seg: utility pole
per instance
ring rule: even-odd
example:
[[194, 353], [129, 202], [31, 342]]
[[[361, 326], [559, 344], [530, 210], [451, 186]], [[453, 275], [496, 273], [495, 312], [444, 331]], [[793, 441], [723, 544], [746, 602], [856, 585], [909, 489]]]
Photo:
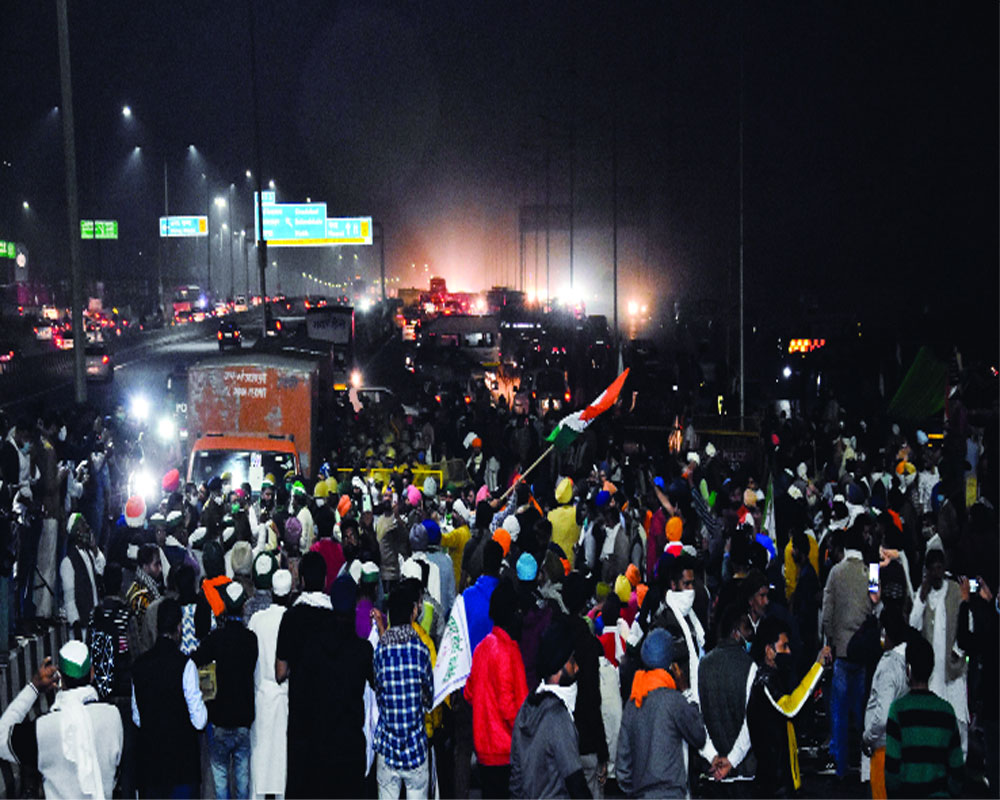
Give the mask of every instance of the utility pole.
[[74, 337], [74, 378], [75, 400], [79, 405], [87, 402], [87, 390], [85, 377], [85, 336], [82, 313], [83, 291], [79, 248], [80, 235], [72, 94], [71, 63], [69, 45], [67, 0], [56, 0], [59, 47], [63, 130], [70, 251], [72, 310], [72, 325]]
[[212, 249], [211, 242], [211, 207], [210, 188], [207, 174], [203, 173], [203, 178], [205, 182], [206, 202], [206, 220], [207, 266], [206, 283], [205, 287], [206, 295], [210, 294], [211, 278], [211, 253]]
[[385, 261], [384, 252], [384, 230], [381, 221], [373, 221], [373, 233], [376, 234], [379, 240], [380, 254], [380, 268], [381, 290], [382, 301], [384, 305], [387, 299], [386, 290]]
[[743, 430], [745, 410], [745, 387], [744, 336], [745, 332], [744, 313], [744, 198], [743, 183], [744, 179], [743, 158], [743, 133], [744, 67], [742, 15], [741, 15], [740, 38], [740, 81], [739, 134], [739, 164], [740, 180], [739, 184], [740, 200], [740, 209], [739, 232], [740, 236], [739, 255], [739, 303], [740, 307], [739, 316], [739, 366], [740, 370], [739, 383], [739, 395], [740, 430]]
[[[163, 276], [163, 267], [166, 255], [167, 240], [161, 236], [160, 242], [157, 281], [158, 279], [158, 306], [161, 312], [164, 307]], [[163, 166], [164, 192], [164, 217], [169, 216], [168, 195], [168, 182], [167, 161], [164, 155]]]
[[233, 220], [233, 209], [235, 193], [235, 184], [231, 182], [229, 192], [230, 196], [229, 201], [229, 229], [230, 227], [229, 241], [231, 276], [231, 295], [235, 301], [235, 277], [234, 254], [233, 249], [234, 245], [233, 238], [236, 233]]

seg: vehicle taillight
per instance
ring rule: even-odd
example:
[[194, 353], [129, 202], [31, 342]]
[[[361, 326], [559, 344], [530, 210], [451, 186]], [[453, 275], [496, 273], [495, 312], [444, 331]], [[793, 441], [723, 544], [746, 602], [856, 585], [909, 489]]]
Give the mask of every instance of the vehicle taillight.
[[440, 394], [436, 394], [435, 397], [436, 402], [441, 403], [441, 396]]
[[222, 331], [218, 331], [217, 334], [217, 338], [222, 341], [223, 335]]
[[280, 320], [277, 320], [275, 326], [276, 330], [279, 331], [282, 329], [282, 324]]
[[571, 400], [571, 393], [567, 391], [566, 393], [565, 391], [564, 398], [565, 402], [569, 403]]
[[109, 356], [105, 354], [105, 355], [102, 356], [101, 363], [104, 364], [108, 364], [110, 359], [109, 360]]

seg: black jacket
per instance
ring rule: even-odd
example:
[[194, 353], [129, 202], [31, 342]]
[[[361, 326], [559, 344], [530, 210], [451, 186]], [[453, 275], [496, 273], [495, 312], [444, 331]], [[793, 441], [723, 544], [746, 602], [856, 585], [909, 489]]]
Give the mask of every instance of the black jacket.
[[575, 655], [578, 666], [578, 692], [574, 717], [579, 735], [579, 752], [583, 755], [596, 753], [600, 763], [607, 762], [609, 756], [602, 715], [599, 672], [599, 659], [604, 653], [602, 644], [591, 632], [586, 622], [580, 617], [571, 617], [576, 645]]
[[256, 635], [241, 624], [239, 618], [226, 618], [222, 625], [210, 633], [191, 657], [199, 667], [215, 661], [216, 665], [217, 692], [215, 698], [207, 703], [209, 720], [213, 725], [224, 728], [248, 727], [253, 724], [255, 713], [254, 702], [255, 696], [254, 675], [258, 654], [258, 644]]
[[137, 659], [132, 671], [134, 692], [141, 723], [138, 731], [137, 762], [137, 774], [147, 787], [159, 787], [183, 784], [199, 785], [201, 771], [200, 752], [197, 731], [191, 723], [183, 688], [183, 674], [188, 658], [181, 653], [176, 642], [166, 637], [160, 637], [152, 648]]

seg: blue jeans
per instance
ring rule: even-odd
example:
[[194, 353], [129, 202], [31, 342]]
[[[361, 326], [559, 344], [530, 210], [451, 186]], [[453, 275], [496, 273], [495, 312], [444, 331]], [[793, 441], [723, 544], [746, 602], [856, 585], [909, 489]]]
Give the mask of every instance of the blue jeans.
[[830, 750], [836, 765], [836, 775], [843, 778], [847, 772], [850, 760], [848, 750], [849, 726], [853, 715], [855, 728], [860, 731], [863, 725], [863, 713], [865, 701], [865, 666], [854, 664], [841, 657], [834, 661], [830, 706], [831, 726]]
[[248, 798], [250, 794], [250, 731], [249, 727], [227, 728], [213, 726], [209, 741], [211, 770], [215, 788], [215, 792], [217, 800], [228, 800], [230, 796], [229, 788], [231, 776], [236, 798]]

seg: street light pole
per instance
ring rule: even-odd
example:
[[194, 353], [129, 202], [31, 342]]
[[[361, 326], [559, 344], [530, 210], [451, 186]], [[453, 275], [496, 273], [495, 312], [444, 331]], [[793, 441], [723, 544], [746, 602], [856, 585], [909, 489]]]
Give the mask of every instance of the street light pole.
[[382, 302], [385, 303], [387, 298], [386, 293], [385, 261], [384, 254], [384, 231], [381, 222], [377, 221], [373, 221], [373, 232], [378, 236], [380, 249], [380, 267], [381, 289]]
[[206, 206], [206, 239], [207, 263], [206, 284], [205, 289], [206, 293], [210, 293], [211, 279], [211, 199], [209, 184], [206, 173], [202, 173], [202, 177], [205, 182]]
[[56, 0], [59, 45], [61, 96], [64, 113], [63, 120], [64, 155], [66, 171], [66, 186], [68, 213], [72, 299], [72, 325], [74, 336], [74, 378], [75, 400], [79, 405], [87, 402], [87, 392], [85, 374], [84, 334], [82, 313], [83, 295], [82, 277], [79, 259], [79, 221], [72, 94], [71, 63], [69, 45], [67, 0]]
[[233, 211], [235, 191], [235, 186], [232, 182], [230, 185], [229, 212], [229, 216], [230, 238], [229, 242], [231, 274], [231, 295], [235, 301], [235, 273], [233, 247], [233, 238], [236, 233], [233, 221]]

